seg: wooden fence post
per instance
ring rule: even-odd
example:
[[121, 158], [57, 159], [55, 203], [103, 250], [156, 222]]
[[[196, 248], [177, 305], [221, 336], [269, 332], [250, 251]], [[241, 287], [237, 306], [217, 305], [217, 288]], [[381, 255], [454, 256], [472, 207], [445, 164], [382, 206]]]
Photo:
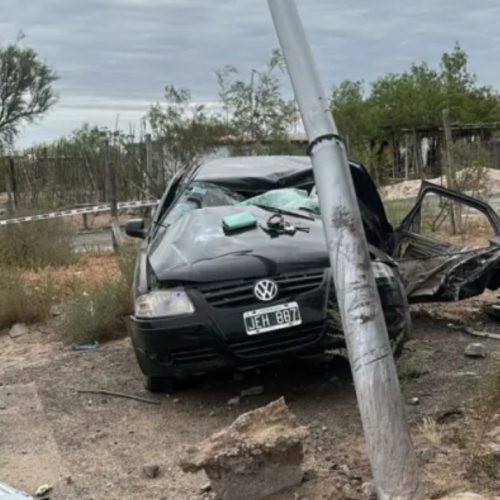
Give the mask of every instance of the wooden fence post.
[[[442, 158], [444, 166], [444, 170], [447, 178], [447, 189], [456, 190], [458, 185], [455, 164], [454, 164], [452, 148], [453, 146], [451, 123], [448, 109], [442, 109], [442, 117], [444, 141], [442, 152]], [[450, 221], [452, 229], [452, 233], [455, 235], [462, 230], [460, 206], [456, 206], [453, 201], [450, 201]]]
[[152, 147], [151, 134], [147, 133], [145, 137], [146, 163], [144, 175], [144, 188], [147, 199], [151, 196], [150, 190], [151, 192], [151, 177], [153, 172], [152, 167]]

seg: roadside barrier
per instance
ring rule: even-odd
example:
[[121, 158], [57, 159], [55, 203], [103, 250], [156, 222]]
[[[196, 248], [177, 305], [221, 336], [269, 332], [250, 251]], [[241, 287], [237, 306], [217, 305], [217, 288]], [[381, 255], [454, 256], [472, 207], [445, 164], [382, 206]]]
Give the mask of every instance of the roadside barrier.
[[[18, 224], [28, 222], [51, 219], [70, 216], [90, 214], [111, 211], [111, 203], [106, 203], [92, 206], [51, 212], [43, 214], [0, 220], [0, 226], [4, 226], [12, 224]], [[121, 210], [133, 208], [142, 208], [153, 207], [158, 204], [158, 200], [148, 200], [144, 201], [126, 201], [117, 203], [118, 210]]]

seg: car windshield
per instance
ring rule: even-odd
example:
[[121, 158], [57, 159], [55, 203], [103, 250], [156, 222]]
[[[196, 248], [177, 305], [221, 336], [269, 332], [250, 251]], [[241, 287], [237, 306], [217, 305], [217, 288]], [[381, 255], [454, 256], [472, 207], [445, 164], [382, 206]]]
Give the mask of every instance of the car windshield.
[[[319, 214], [319, 205], [317, 196], [308, 194], [305, 190], [290, 188], [275, 189], [246, 199], [241, 195], [223, 187], [214, 184], [194, 181], [182, 195], [160, 223], [164, 226], [170, 226], [185, 214], [199, 208], [233, 205], [239, 204], [245, 206], [252, 205], [273, 211], [280, 211], [293, 214], [298, 211], [304, 210], [310, 213]], [[296, 215], [303, 215], [298, 212]]]

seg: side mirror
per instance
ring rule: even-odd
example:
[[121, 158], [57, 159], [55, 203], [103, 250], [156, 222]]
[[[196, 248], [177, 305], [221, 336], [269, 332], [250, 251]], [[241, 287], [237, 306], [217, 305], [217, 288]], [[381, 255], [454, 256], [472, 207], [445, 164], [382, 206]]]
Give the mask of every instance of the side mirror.
[[145, 239], [147, 232], [145, 228], [145, 221], [141, 217], [136, 219], [132, 219], [126, 224], [125, 231], [127, 235], [131, 237]]

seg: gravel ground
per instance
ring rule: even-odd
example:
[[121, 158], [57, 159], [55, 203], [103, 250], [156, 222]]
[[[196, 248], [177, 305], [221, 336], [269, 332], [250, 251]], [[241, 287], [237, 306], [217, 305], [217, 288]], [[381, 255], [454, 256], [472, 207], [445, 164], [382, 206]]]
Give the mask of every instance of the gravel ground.
[[[143, 389], [141, 376], [128, 339], [108, 343], [91, 352], [75, 352], [62, 345], [54, 335], [34, 328], [32, 332], [15, 339], [0, 333], [0, 477], [0, 479], [32, 494], [44, 482], [55, 487], [50, 499], [110, 500], [128, 498], [153, 499], [209, 499], [211, 494], [200, 492], [207, 481], [205, 474], [184, 474], [177, 465], [183, 446], [200, 441], [229, 424], [240, 414], [283, 396], [300, 423], [310, 427], [310, 436], [306, 443], [306, 481], [294, 491], [275, 498], [355, 498], [353, 490], [370, 479], [352, 380], [345, 362], [300, 361], [288, 366], [244, 375], [225, 373], [192, 381], [183, 391], [172, 395], [149, 395]], [[403, 390], [412, 431], [423, 468], [427, 498], [436, 498], [456, 489], [494, 495], [496, 478], [471, 471], [471, 459], [487, 441], [487, 432], [500, 424], [499, 410], [487, 417], [478, 411], [475, 403], [490, 360], [500, 353], [500, 341], [490, 340], [483, 341], [488, 354], [485, 359], [468, 359], [463, 353], [467, 344], [476, 340], [449, 328], [446, 321], [434, 318], [432, 309], [425, 315], [420, 307], [414, 318], [414, 337], [407, 345], [400, 363]], [[103, 389], [147, 397], [161, 403], [157, 405], [103, 395], [81, 394], [76, 389]], [[243, 389], [261, 384], [264, 389], [261, 395], [245, 397], [232, 407], [226, 403]], [[159, 475], [149, 478], [143, 468], [149, 465], [159, 465]], [[483, 323], [482, 328], [500, 330], [496, 324]], [[418, 398], [418, 404], [412, 404], [412, 398]]]

